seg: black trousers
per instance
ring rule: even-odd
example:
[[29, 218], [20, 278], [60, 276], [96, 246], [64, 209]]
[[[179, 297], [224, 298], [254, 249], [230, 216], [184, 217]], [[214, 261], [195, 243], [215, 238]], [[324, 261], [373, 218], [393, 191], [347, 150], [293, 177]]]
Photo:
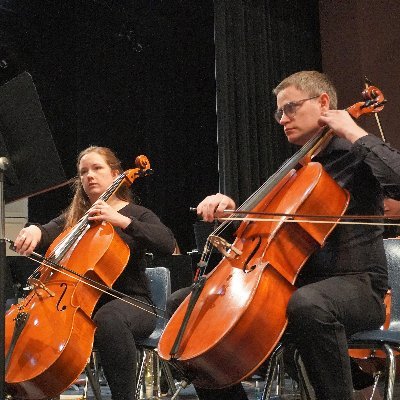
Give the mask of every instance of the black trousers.
[[287, 312], [289, 323], [288, 332], [300, 354], [310, 381], [319, 400], [353, 400], [353, 387], [350, 360], [348, 352], [347, 339], [350, 335], [358, 331], [378, 328], [383, 324], [385, 317], [385, 308], [382, 296], [374, 291], [368, 274], [333, 277], [303, 286], [295, 291], [289, 302]]
[[[135, 339], [147, 337], [153, 332], [156, 324], [156, 318], [150, 305], [146, 306], [136, 307], [126, 302], [116, 299], [107, 303], [99, 308], [94, 317], [97, 327], [95, 338], [95, 345], [100, 354], [101, 364], [111, 391], [112, 398], [116, 400], [135, 400], [135, 394], [137, 362], [137, 351]], [[150, 303], [145, 297], [135, 296], [138, 299]]]

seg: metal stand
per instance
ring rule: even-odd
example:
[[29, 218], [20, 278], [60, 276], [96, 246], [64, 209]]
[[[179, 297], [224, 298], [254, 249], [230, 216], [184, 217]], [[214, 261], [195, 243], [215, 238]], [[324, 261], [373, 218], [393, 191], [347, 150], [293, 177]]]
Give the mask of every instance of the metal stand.
[[39, 99], [36, 89], [31, 76], [27, 71], [0, 86], [0, 310], [1, 314], [0, 339], [0, 399], [6, 399], [5, 341], [6, 273], [8, 269], [6, 254], [5, 227], [5, 203], [32, 196], [61, 186], [68, 183]]
[[5, 398], [5, 348], [4, 344], [5, 338], [5, 321], [4, 317], [5, 313], [5, 270], [7, 266], [6, 261], [6, 243], [4, 239], [5, 237], [5, 212], [4, 189], [4, 174], [9, 164], [8, 159], [2, 156], [0, 159], [0, 308], [1, 315], [0, 320], [0, 361], [0, 392], [1, 398]]

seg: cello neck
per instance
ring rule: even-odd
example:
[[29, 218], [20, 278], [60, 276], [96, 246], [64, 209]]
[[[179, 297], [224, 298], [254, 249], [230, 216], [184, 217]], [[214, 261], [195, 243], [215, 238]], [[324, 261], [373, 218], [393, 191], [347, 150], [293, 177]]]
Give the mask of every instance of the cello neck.
[[[123, 182], [126, 176], [125, 173], [121, 173], [106, 190], [99, 198], [99, 200], [103, 200], [103, 201], [107, 202], [112, 195], [116, 192]], [[85, 214], [86, 217], [87, 213], [87, 211]]]
[[237, 209], [240, 210], [248, 210], [252, 209], [269, 193], [284, 179], [291, 170], [296, 169], [301, 165], [307, 164], [311, 159], [312, 155], [316, 153], [323, 145], [327, 144], [327, 142], [332, 136], [332, 130], [328, 127], [324, 127], [320, 132], [313, 137], [304, 145], [290, 158], [286, 162], [254, 193]]

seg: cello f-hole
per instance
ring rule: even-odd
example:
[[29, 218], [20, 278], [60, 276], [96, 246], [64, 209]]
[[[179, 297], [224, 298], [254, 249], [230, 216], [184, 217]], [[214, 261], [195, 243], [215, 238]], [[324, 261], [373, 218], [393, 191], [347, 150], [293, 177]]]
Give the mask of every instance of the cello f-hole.
[[64, 285], [64, 289], [57, 303], [57, 305], [56, 307], [58, 311], [65, 311], [67, 307], [65, 306], [67, 305], [62, 305], [61, 309], [60, 306], [60, 305], [63, 298], [64, 297], [67, 290], [67, 285], [66, 283], [62, 283], [61, 285], [60, 283], [60, 287], [63, 287]]
[[261, 238], [258, 236], [257, 238], [253, 239], [253, 243], [255, 239], [256, 241], [256, 246], [254, 247], [249, 255], [245, 261], [243, 265], [243, 272], [247, 273], [252, 271], [255, 267], [255, 265], [248, 267], [248, 265], [250, 261], [257, 252], [259, 250], [261, 243]]

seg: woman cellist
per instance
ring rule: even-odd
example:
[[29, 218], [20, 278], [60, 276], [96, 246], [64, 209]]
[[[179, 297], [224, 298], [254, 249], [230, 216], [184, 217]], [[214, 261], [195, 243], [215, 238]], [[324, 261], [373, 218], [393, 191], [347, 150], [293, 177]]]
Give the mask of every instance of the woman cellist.
[[[338, 224], [327, 239], [323, 247], [312, 254], [303, 267], [296, 281], [296, 289], [290, 298], [286, 312], [288, 320], [287, 339], [292, 341], [299, 351], [317, 398], [321, 400], [353, 400], [353, 382], [346, 338], [356, 331], [379, 328], [385, 320], [384, 296], [388, 287], [386, 260], [383, 246], [382, 227], [377, 225]], [[369, 134], [355, 123], [348, 112], [337, 110], [337, 95], [334, 87], [326, 75], [313, 71], [302, 71], [285, 78], [274, 90], [277, 100], [276, 120], [282, 126], [289, 142], [301, 146], [321, 131], [323, 126], [329, 126], [335, 134], [314, 156], [312, 160], [321, 164], [325, 170], [339, 185], [350, 193], [350, 201], [345, 214], [352, 215], [383, 215], [383, 196], [400, 199], [400, 153], [378, 138]], [[197, 213], [206, 221], [212, 221], [216, 218], [226, 217], [224, 210], [236, 210], [235, 201], [225, 195], [219, 193], [204, 199], [197, 207]], [[238, 384], [227, 389], [198, 389], [200, 399], [246, 399], [242, 386]]]
[[148, 306], [135, 307], [128, 303], [106, 295], [101, 296], [94, 318], [97, 326], [95, 340], [95, 345], [99, 352], [102, 364], [113, 398], [120, 400], [135, 400], [136, 358], [135, 338], [147, 337], [155, 329], [156, 317], [152, 311], [150, 295], [144, 272], [145, 264], [143, 258], [146, 250], [164, 254], [172, 254], [175, 247], [175, 240], [172, 233], [153, 212], [141, 206], [134, 204], [129, 188], [123, 184], [107, 202], [98, 199], [122, 171], [120, 162], [110, 148], [91, 146], [80, 153], [77, 160], [78, 176], [75, 183], [75, 193], [70, 206], [63, 214], [44, 225], [31, 224], [20, 231], [15, 241], [15, 247], [18, 253], [28, 256], [35, 249], [46, 249], [65, 228], [72, 227], [89, 209], [89, 220], [95, 222], [107, 221], [113, 225], [116, 231], [130, 248], [130, 258], [126, 267], [113, 286], [118, 291], [147, 303]]

